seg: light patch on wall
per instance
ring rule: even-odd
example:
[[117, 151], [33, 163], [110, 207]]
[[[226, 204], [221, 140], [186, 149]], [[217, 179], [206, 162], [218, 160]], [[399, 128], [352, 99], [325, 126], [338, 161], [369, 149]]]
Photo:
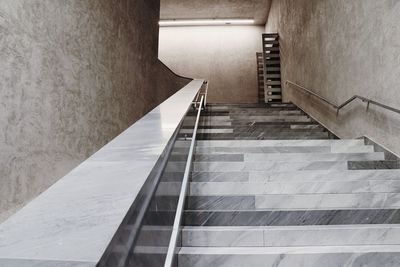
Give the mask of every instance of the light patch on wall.
[[260, 26], [247, 26], [207, 26], [185, 27], [160, 27], [159, 58], [172, 69], [177, 73], [189, 77], [208, 80], [209, 84], [208, 99], [209, 103], [258, 103], [257, 78], [257, 69], [256, 52], [262, 51], [262, 40], [261, 36], [264, 31], [264, 27]]
[[161, 27], [166, 27], [187, 26], [212, 26], [239, 25], [241, 26], [246, 25], [254, 25], [255, 23], [254, 19], [191, 19], [187, 20], [163, 20], [159, 21], [160, 28]]

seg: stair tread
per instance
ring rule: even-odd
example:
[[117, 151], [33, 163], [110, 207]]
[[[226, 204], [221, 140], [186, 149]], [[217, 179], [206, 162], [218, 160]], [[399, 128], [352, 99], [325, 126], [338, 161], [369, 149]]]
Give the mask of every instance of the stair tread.
[[312, 226], [236, 226], [219, 226], [191, 227], [185, 226], [182, 230], [182, 246], [187, 247], [277, 247], [314, 246], [346, 246], [369, 245], [400, 245], [400, 225], [390, 225], [380, 224], [378, 225], [346, 225], [338, 226], [334, 225]]
[[312, 246], [302, 247], [304, 246], [294, 247], [248, 247], [182, 247], [179, 254], [237, 254], [239, 255], [244, 254], [255, 255], [259, 254], [263, 255], [270, 254], [291, 254], [308, 253], [312, 254], [323, 253], [357, 253], [380, 252], [400, 252], [400, 245], [396, 244], [397, 245], [371, 245], [339, 246]]
[[[268, 73], [264, 77], [267, 88], [259, 88], [258, 96], [264, 100], [273, 102], [268, 104], [212, 105], [202, 122], [195, 152], [192, 173], [183, 217], [182, 248], [179, 253], [179, 267], [227, 266], [272, 266], [276, 265], [288, 267], [297, 266], [299, 262], [305, 266], [318, 266], [327, 261], [336, 263], [332, 266], [344, 266], [360, 257], [373, 266], [379, 266], [386, 260], [400, 259], [400, 161], [362, 139], [338, 139], [325, 128], [291, 103], [281, 103], [280, 67], [278, 46], [263, 47], [270, 52], [266, 64]], [[161, 183], [159, 187], [167, 193], [172, 193], [173, 183]], [[178, 166], [183, 155], [176, 149], [175, 162]], [[172, 171], [183, 167], [170, 166]], [[176, 146], [188, 146], [178, 142]], [[273, 96], [271, 90], [279, 93]], [[165, 206], [160, 204], [159, 209]]]

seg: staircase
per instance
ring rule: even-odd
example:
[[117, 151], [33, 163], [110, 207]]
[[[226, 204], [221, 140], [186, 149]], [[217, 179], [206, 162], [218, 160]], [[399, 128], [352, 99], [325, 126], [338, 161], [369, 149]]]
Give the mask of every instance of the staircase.
[[264, 64], [263, 69], [264, 73], [265, 101], [267, 103], [282, 102], [281, 70], [280, 53], [279, 39], [279, 35], [275, 33], [271, 34], [262, 34], [263, 44], [263, 50]]
[[265, 96], [264, 77], [264, 60], [263, 53], [259, 52], [256, 53], [257, 67], [257, 72], [258, 90], [258, 99], [259, 103], [265, 103]]
[[400, 266], [400, 174], [396, 157], [373, 143], [362, 139], [340, 140], [292, 104], [213, 105], [204, 113], [200, 125], [194, 165], [183, 223], [181, 247], [178, 258], [178, 267], [208, 267], [213, 266], [246, 267], [277, 266], [281, 267], [310, 266], [338, 267], [345, 266]]

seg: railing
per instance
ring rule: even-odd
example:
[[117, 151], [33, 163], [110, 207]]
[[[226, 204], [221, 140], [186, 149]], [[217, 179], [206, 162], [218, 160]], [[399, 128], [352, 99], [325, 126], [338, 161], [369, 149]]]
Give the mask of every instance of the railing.
[[[201, 88], [207, 90], [203, 80], [193, 80], [114, 139], [9, 219], [0, 225], [0, 266], [21, 266], [30, 260], [39, 266], [82, 265], [93, 267], [124, 267], [128, 266], [147, 267], [164, 267], [170, 242], [184, 176], [187, 179], [195, 141], [185, 138], [185, 134], [197, 130], [193, 117], [201, 111], [193, 110], [192, 103]], [[199, 107], [204, 105], [205, 97], [201, 96]], [[29, 227], [26, 227], [26, 218], [29, 218]]]
[[286, 83], [287, 84], [291, 85], [297, 88], [299, 88], [308, 93], [316, 97], [327, 104], [336, 109], [336, 114], [339, 115], [340, 110], [351, 103], [355, 100], [358, 99], [362, 101], [367, 103], [367, 111], [368, 111], [371, 104], [372, 104], [399, 114], [400, 114], [400, 110], [378, 102], [362, 96], [356, 95], [353, 96], [346, 101], [342, 104], [341, 105], [337, 105], [331, 102], [325, 98], [320, 96], [312, 91], [306, 88], [291, 81], [287, 80]]
[[[141, 195], [142, 202], [138, 205], [133, 205], [130, 211], [118, 230], [102, 259], [96, 267], [123, 267], [130, 266], [145, 267], [149, 266], [158, 267], [168, 266], [172, 267], [175, 262], [181, 225], [195, 148], [196, 136], [201, 113], [205, 108], [205, 101], [207, 94], [207, 82], [203, 81], [192, 102], [192, 106], [187, 111], [180, 124], [176, 127], [175, 132], [162, 156], [153, 169], [156, 173], [150, 175], [147, 181], [148, 185]], [[185, 133], [193, 130], [192, 139], [187, 138]], [[170, 166], [176, 175], [171, 181]], [[192, 122], [193, 113], [196, 113], [196, 120]], [[184, 159], [185, 165], [179, 163]]]
[[[206, 108], [207, 104], [207, 97], [208, 93], [209, 83], [208, 81], [204, 81], [203, 84], [202, 88], [201, 88], [196, 96], [196, 97], [192, 104], [195, 109], [198, 109], [199, 107]], [[201, 97], [204, 97], [204, 100], [202, 105], [198, 105], [200, 104]]]
[[189, 153], [186, 163], [184, 175], [180, 192], [178, 204], [177, 208], [169, 246], [165, 263], [164, 267], [173, 267], [174, 259], [176, 255], [176, 250], [178, 242], [179, 233], [181, 230], [181, 224], [185, 202], [188, 186], [190, 174], [192, 166], [193, 156], [195, 148], [196, 138], [198, 126], [203, 105], [206, 97], [203, 95], [201, 98], [197, 115], [196, 119], [193, 133], [190, 146]]

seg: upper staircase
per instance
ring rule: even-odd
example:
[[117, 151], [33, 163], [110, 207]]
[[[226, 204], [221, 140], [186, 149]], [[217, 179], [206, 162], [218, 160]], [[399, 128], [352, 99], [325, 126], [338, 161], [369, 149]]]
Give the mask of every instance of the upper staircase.
[[276, 103], [282, 101], [281, 68], [280, 54], [279, 35], [276, 33], [266, 33], [262, 35], [263, 43], [263, 67], [264, 87], [265, 103]]
[[193, 169], [185, 210], [178, 263], [179, 267], [206, 267], [213, 266], [240, 267], [277, 266], [281, 267], [310, 266], [400, 266], [400, 175], [397, 157], [373, 143], [365, 139], [340, 140], [294, 105], [290, 104], [220, 105], [210, 106], [201, 119]]

